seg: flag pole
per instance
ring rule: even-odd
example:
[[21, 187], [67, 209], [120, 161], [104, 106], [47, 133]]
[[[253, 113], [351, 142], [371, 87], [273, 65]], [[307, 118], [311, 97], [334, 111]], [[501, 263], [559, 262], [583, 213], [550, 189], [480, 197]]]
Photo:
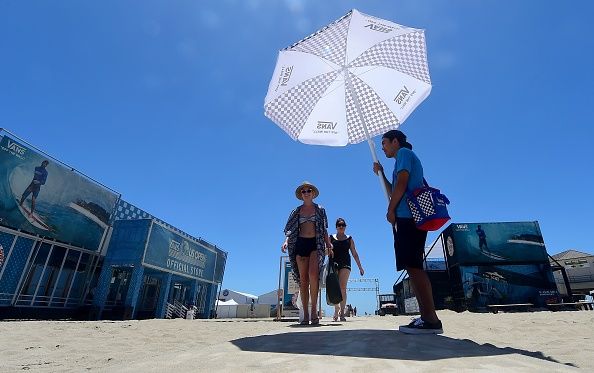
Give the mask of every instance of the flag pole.
[[[364, 132], [370, 149], [373, 161], [379, 163], [376, 153], [375, 144], [369, 135], [362, 112], [359, 100], [357, 94], [353, 88], [351, 80], [348, 69], [344, 68], [343, 72], [347, 88], [354, 100], [356, 110], [360, 120], [363, 125]], [[381, 187], [388, 202], [390, 201], [390, 194], [384, 181], [384, 174], [382, 170], [380, 170], [377, 175], [378, 175]]]

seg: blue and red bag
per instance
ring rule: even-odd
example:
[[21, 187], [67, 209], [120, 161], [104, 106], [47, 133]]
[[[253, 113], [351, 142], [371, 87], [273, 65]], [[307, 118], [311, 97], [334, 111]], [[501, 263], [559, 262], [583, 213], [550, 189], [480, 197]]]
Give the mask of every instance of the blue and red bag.
[[429, 186], [425, 179], [423, 179], [424, 186], [416, 189], [411, 192], [407, 192], [406, 196], [408, 205], [410, 209], [417, 228], [426, 231], [432, 231], [437, 230], [443, 226], [450, 218], [447, 210], [447, 206], [450, 202], [447, 197], [438, 190]]

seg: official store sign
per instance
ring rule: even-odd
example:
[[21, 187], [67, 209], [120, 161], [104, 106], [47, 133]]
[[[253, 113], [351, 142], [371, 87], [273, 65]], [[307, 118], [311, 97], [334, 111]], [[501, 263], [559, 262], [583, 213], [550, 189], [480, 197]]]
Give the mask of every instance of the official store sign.
[[160, 268], [165, 271], [170, 272], [208, 281], [214, 281], [214, 277], [216, 258], [216, 253], [194, 242], [190, 241], [162, 226], [154, 222], [151, 231], [143, 260], [143, 263]]

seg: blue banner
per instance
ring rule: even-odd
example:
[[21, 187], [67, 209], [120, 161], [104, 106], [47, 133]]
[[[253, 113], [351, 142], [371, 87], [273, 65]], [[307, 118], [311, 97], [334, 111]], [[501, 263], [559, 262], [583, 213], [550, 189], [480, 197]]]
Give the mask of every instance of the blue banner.
[[215, 282], [219, 284], [222, 283], [226, 263], [227, 255], [221, 251], [217, 251], [216, 269], [214, 279]]
[[291, 263], [287, 260], [284, 264], [283, 269], [284, 273], [283, 280], [284, 278], [283, 286], [284, 302], [283, 302], [285, 306], [290, 306], [292, 302], [293, 291], [292, 293], [289, 289], [290, 280], [291, 281], [292, 280]]
[[299, 292], [299, 285], [295, 279], [293, 275], [291, 263], [287, 258], [283, 265], [284, 276], [283, 287], [283, 300], [284, 310], [292, 310], [297, 309], [296, 304], [297, 296]]
[[191, 277], [197, 279], [210, 281], [214, 281], [214, 272], [216, 260], [216, 253], [195, 242], [189, 240], [166, 228], [155, 222], [153, 222], [146, 249], [144, 254], [143, 263], [154, 266], [166, 271]]
[[549, 264], [545, 263], [542, 264], [523, 265], [471, 266], [464, 266], [460, 268], [463, 287], [467, 304], [471, 308], [484, 308], [489, 305], [528, 303], [538, 306], [543, 306], [547, 303], [555, 303], [559, 301], [559, 296]]
[[118, 198], [117, 194], [97, 184], [73, 170], [40, 154], [8, 136], [0, 135], [0, 224], [91, 250], [98, 250], [102, 243]]
[[506, 264], [537, 263], [548, 263], [548, 257], [543, 239], [537, 222], [508, 222], [504, 223], [474, 223], [452, 224], [442, 233], [450, 266], [457, 265]]

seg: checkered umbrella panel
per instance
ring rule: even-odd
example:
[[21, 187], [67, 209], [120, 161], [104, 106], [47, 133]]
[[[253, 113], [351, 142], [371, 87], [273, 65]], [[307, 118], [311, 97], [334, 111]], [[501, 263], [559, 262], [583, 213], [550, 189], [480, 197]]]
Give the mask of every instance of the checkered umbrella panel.
[[430, 93], [431, 85], [427, 60], [424, 31], [407, 27], [353, 10], [341, 18], [302, 40], [280, 51], [276, 66], [265, 101], [265, 114], [293, 138], [307, 144], [342, 146], [361, 142], [390, 129], [397, 128]]

